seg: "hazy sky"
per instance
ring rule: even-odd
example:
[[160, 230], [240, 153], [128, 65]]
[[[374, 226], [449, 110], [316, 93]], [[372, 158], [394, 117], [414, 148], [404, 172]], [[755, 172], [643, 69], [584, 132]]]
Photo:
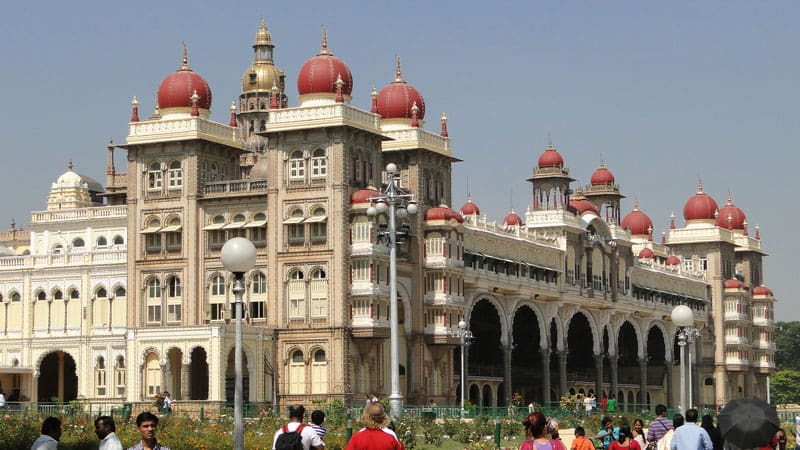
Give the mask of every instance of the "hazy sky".
[[800, 248], [793, 232], [800, 216], [791, 182], [798, 169], [800, 53], [798, 49], [800, 2], [792, 1], [529, 1], [507, 2], [434, 1], [234, 1], [95, 1], [5, 2], [0, 8], [0, 130], [2, 207], [0, 229], [6, 229], [12, 217], [27, 229], [31, 210], [44, 210], [50, 186], [72, 158], [76, 171], [104, 181], [107, 141], [125, 142], [132, 95], [139, 97], [141, 117], [150, 116], [160, 80], [180, 66], [182, 40], [188, 43], [190, 67], [205, 77], [213, 91], [212, 119], [227, 123], [230, 103], [241, 91], [241, 76], [252, 60], [252, 44], [262, 16], [272, 34], [277, 65], [286, 72], [290, 106], [297, 105], [296, 76], [301, 64], [319, 51], [321, 25], [327, 26], [331, 51], [348, 64], [354, 76], [353, 104], [369, 110], [371, 88], [383, 86], [393, 80], [395, 54], [401, 56], [404, 76], [426, 98], [427, 130], [438, 131], [441, 112], [446, 112], [454, 154], [465, 161], [454, 168], [454, 207], [458, 210], [470, 191], [473, 199], [489, 217], [501, 220], [511, 207], [522, 213], [531, 202], [531, 186], [526, 182], [550, 135], [572, 173], [583, 186], [603, 159], [626, 196], [622, 214], [631, 211], [634, 197], [654, 222], [656, 240], [666, 228], [673, 210], [681, 227], [683, 203], [696, 192], [698, 179], [722, 207], [729, 191], [747, 216], [751, 233], [758, 223], [767, 257], [764, 282], [776, 292], [778, 320], [800, 320], [791, 282], [797, 275], [791, 261]]

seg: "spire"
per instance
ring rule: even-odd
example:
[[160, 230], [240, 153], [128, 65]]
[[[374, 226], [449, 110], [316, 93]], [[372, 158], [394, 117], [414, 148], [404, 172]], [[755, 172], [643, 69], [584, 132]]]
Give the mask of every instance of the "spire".
[[230, 111], [230, 119], [229, 126], [232, 127], [237, 127], [236, 114], [236, 109], [235, 102], [233, 101], [231, 102]]
[[328, 47], [328, 40], [326, 27], [323, 24], [322, 31], [321, 46], [320, 55], [327, 55], [331, 54]]
[[443, 111], [441, 118], [441, 136], [446, 138], [449, 137], [447, 129], [447, 118], [445, 113]]
[[754, 228], [755, 230], [755, 234], [754, 238], [757, 240], [760, 240], [760, 229], [758, 224], [756, 224]]
[[16, 223], [14, 218], [12, 216], [10, 225], [11, 227], [11, 231], [15, 231], [16, 229]]
[[335, 102], [338, 103], [343, 103], [342, 87], [344, 83], [341, 77], [341, 73], [337, 74], [337, 79], [335, 83], [336, 85], [336, 95]]
[[670, 217], [670, 229], [672, 230], [676, 229], [675, 219], [675, 215], [674, 212], [671, 212]]
[[648, 226], [648, 230], [647, 228], [648, 234], [648, 240], [652, 242], [653, 240], [653, 230], [652, 226]]
[[550, 132], [547, 133], [548, 139], [548, 149], [551, 149], [555, 148], [553, 146], [551, 134]]
[[189, 68], [188, 61], [188, 47], [186, 43], [182, 41], [182, 54], [183, 52], [182, 60], [182, 64], [180, 68], [180, 70], [185, 71], [192, 70]]
[[153, 114], [152, 113], [151, 119], [160, 119], [160, 107], [158, 101], [158, 100], [156, 97]]
[[198, 95], [196, 89], [195, 91], [194, 89], [193, 94], [190, 98], [192, 102], [191, 116], [195, 117], [199, 116], [198, 100], [199, 101], [200, 100], [200, 96]]
[[749, 233], [748, 232], [748, 223], [746, 219], [744, 220], [743, 221], [743, 236], [748, 237]]
[[634, 199], [634, 206], [633, 211], [639, 211], [638, 195], [636, 195]]
[[704, 193], [703, 188], [702, 177], [698, 177], [698, 189], [697, 194], [702, 194]]
[[396, 70], [394, 83], [400, 83], [404, 82], [403, 78], [402, 77], [402, 72], [400, 59], [399, 55], [396, 55]]
[[376, 114], [378, 114], [378, 103], [377, 99], [378, 97], [378, 93], [375, 87], [373, 87], [371, 93], [371, 113]]
[[[113, 139], [110, 139], [107, 148], [107, 164], [106, 173], [107, 177], [113, 178], [115, 174], [114, 157], [114, 151], [115, 145], [114, 147]], [[110, 184], [107, 180], [107, 184]]]
[[416, 103], [416, 101], [414, 101], [411, 110], [412, 111], [411, 126], [413, 128], [417, 128], [419, 127], [419, 123], [418, 118], [419, 108]]
[[139, 103], [136, 97], [137, 96], [134, 96], [131, 103], [132, 107], [132, 112], [130, 120], [130, 122], [139, 122], [138, 107]]
[[661, 244], [664, 245], [666, 244], [666, 232], [662, 231], [661, 236]]

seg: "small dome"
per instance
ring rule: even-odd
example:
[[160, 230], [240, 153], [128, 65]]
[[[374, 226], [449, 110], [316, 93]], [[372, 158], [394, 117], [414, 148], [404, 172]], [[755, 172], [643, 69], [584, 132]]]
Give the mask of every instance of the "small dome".
[[259, 93], [271, 92], [273, 86], [277, 87], [281, 93], [284, 89], [284, 72], [274, 65], [273, 58], [274, 45], [271, 40], [271, 35], [267, 28], [266, 24], [262, 18], [257, 34], [255, 42], [253, 46], [254, 50], [254, 59], [253, 63], [244, 73], [242, 77], [242, 93], [261, 92]]
[[377, 110], [383, 119], [405, 118], [409, 119], [412, 118], [412, 109], [415, 104], [418, 108], [417, 117], [420, 121], [424, 118], [425, 110], [425, 103], [423, 98], [419, 92], [411, 85], [404, 81], [401, 70], [400, 61], [398, 56], [396, 64], [396, 76], [394, 81], [380, 90], [377, 97]]
[[480, 210], [477, 204], [472, 202], [471, 198], [468, 198], [467, 202], [460, 208], [460, 213], [465, 216], [476, 215], [480, 215]]
[[605, 167], [604, 163], [601, 163], [600, 167], [592, 174], [591, 179], [591, 185], [594, 186], [615, 185], [615, 178], [611, 171]]
[[299, 72], [297, 80], [298, 91], [299, 95], [317, 94], [321, 93], [328, 94], [336, 94], [337, 90], [336, 83], [339, 76], [343, 81], [342, 90], [343, 95], [350, 96], [353, 88], [353, 81], [351, 72], [347, 65], [340, 59], [334, 56], [328, 49], [327, 37], [327, 33], [323, 32], [322, 48], [318, 54], [304, 63]]
[[763, 285], [753, 288], [752, 292], [753, 296], [770, 296], [770, 297], [774, 296], [773, 291], [767, 287]]
[[578, 194], [569, 199], [569, 206], [576, 210], [577, 215], [582, 215], [585, 213], [589, 212], [593, 213], [599, 217], [600, 213], [594, 204], [582, 195]]
[[732, 203], [732, 197], [729, 192], [727, 203], [725, 206], [720, 209], [716, 219], [716, 225], [723, 228], [733, 230], [743, 230], [745, 226], [746, 217], [743, 211]]
[[517, 215], [513, 209], [512, 209], [510, 213], [506, 215], [503, 221], [503, 223], [507, 226], [519, 226], [523, 225], [523, 222], [519, 215]]
[[649, 235], [653, 227], [653, 223], [649, 216], [640, 210], [638, 206], [638, 199], [634, 204], [634, 209], [624, 217], [621, 223], [622, 228], [629, 231], [630, 235]]
[[552, 167], [559, 167], [559, 168], [564, 166], [564, 159], [556, 149], [550, 143], [548, 147], [541, 155], [538, 160], [538, 166], [541, 170], [541, 168]]
[[724, 282], [724, 288], [727, 289], [742, 289], [746, 286], [742, 282], [736, 279], [729, 279]]
[[429, 208], [425, 213], [425, 221], [453, 220], [455, 220], [461, 224], [464, 220], [462, 216], [456, 212], [445, 205], [441, 205], [437, 207]]
[[370, 203], [370, 198], [374, 198], [380, 195], [378, 191], [374, 189], [363, 189], [353, 193], [351, 196], [351, 204], [355, 205], [358, 204], [366, 204]]
[[703, 191], [702, 183], [701, 183], [696, 194], [686, 201], [683, 212], [685, 220], [713, 220], [718, 209], [716, 201], [710, 196]]
[[654, 257], [654, 253], [651, 249], [646, 247], [642, 249], [639, 253], [638, 258], [641, 259], [651, 259]]
[[668, 266], [676, 266], [680, 265], [680, 259], [679, 257], [675, 255], [671, 255], [666, 259], [665, 264]]
[[81, 187], [84, 185], [84, 181], [81, 176], [77, 173], [73, 171], [73, 165], [71, 159], [67, 166], [67, 171], [58, 177], [53, 187]]
[[196, 93], [199, 97], [198, 104], [198, 108], [208, 111], [211, 109], [212, 99], [212, 95], [210, 87], [204, 78], [189, 68], [186, 48], [184, 47], [183, 61], [181, 67], [176, 71], [167, 76], [162, 82], [158, 90], [157, 96], [159, 108], [163, 114], [165, 110], [172, 108], [185, 108], [190, 109], [192, 106], [192, 96]]

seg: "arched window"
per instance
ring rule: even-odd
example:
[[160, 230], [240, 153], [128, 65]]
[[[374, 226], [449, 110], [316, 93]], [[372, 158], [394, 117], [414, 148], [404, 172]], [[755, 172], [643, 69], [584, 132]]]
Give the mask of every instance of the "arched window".
[[19, 293], [17, 292], [12, 292], [11, 296], [10, 296], [12, 304], [14, 302], [19, 302], [21, 301], [21, 297]]
[[113, 244], [116, 245], [123, 245], [124, 243], [124, 239], [123, 237], [119, 235], [115, 235], [113, 239]]
[[289, 374], [289, 394], [305, 394], [305, 362], [303, 352], [300, 350], [296, 350], [290, 355]]
[[182, 186], [182, 170], [180, 161], [173, 161], [169, 163], [168, 180], [168, 188], [172, 190], [173, 189], [180, 189]]
[[321, 349], [317, 349], [313, 354], [311, 372], [311, 394], [320, 394], [328, 392], [328, 365], [325, 351]]
[[106, 289], [104, 287], [100, 287], [96, 292], [96, 297], [99, 298], [106, 298], [108, 297]]
[[311, 242], [317, 244], [326, 242], [327, 232], [327, 218], [325, 208], [319, 207], [314, 210], [309, 218], [304, 221], [309, 224]]
[[99, 356], [96, 361], [95, 372], [95, 376], [96, 388], [97, 396], [101, 397], [106, 395], [106, 368], [105, 359], [101, 356]]
[[231, 223], [225, 226], [225, 229], [229, 230], [228, 233], [229, 233], [227, 238], [230, 239], [236, 237], [246, 237], [246, 229], [244, 228], [246, 223], [246, 219], [243, 214], [239, 213], [234, 215], [231, 221]]
[[107, 239], [104, 237], [102, 236], [97, 239], [97, 246], [100, 247], [104, 247], [108, 245], [107, 243]]
[[253, 278], [251, 290], [251, 294], [266, 294], [266, 276], [262, 273], [257, 273]]
[[289, 181], [301, 181], [305, 179], [305, 161], [302, 150], [295, 150], [291, 152], [289, 160]]
[[79, 299], [80, 297], [79, 291], [76, 289], [72, 289], [74, 290], [70, 291], [70, 296], [69, 294], [70, 299]]
[[291, 210], [288, 219], [283, 223], [287, 224], [288, 240], [289, 245], [303, 245], [305, 242], [305, 225], [303, 224], [304, 216], [303, 211], [298, 208]]
[[244, 226], [250, 229], [250, 238], [256, 247], [262, 247], [266, 246], [266, 223], [267, 219], [265, 213], [259, 212], [253, 216], [253, 221]]
[[153, 191], [161, 190], [163, 182], [163, 177], [162, 170], [160, 162], [153, 162], [149, 165], [147, 174], [148, 178], [148, 190]]
[[182, 247], [182, 227], [180, 219], [177, 216], [169, 219], [167, 226], [162, 229], [161, 232], [165, 233], [167, 251], [180, 251]]
[[224, 229], [225, 223], [225, 218], [221, 215], [215, 215], [212, 219], [210, 224], [203, 229], [208, 232], [208, 245], [210, 249], [215, 250], [221, 249], [225, 241], [225, 233]]
[[53, 299], [56, 300], [63, 300], [63, 294], [61, 290], [55, 290], [53, 294]]
[[161, 296], [162, 296], [160, 283], [157, 278], [153, 277], [147, 281], [147, 293], [146, 297], [147, 309], [147, 322], [154, 323], [161, 323], [161, 310], [162, 306], [161, 301]]
[[151, 352], [146, 355], [145, 362], [145, 377], [143, 385], [145, 398], [152, 398], [156, 395], [162, 393], [161, 384], [162, 372], [158, 356], [155, 352]]
[[310, 290], [311, 302], [311, 318], [326, 318], [328, 313], [327, 305], [328, 289], [328, 282], [325, 271], [322, 269], [314, 269], [311, 274]]
[[55, 244], [53, 247], [53, 253], [58, 254], [59, 254], [63, 253], [64, 249], [62, 244]]
[[145, 244], [145, 251], [148, 253], [160, 253], [161, 249], [161, 235], [159, 232], [161, 229], [161, 221], [157, 218], [152, 218], [147, 221], [147, 227], [141, 232], [146, 235]]
[[126, 380], [125, 373], [125, 360], [123, 356], [118, 356], [116, 359], [115, 371], [115, 375], [116, 395], [119, 397], [123, 397], [125, 393]]
[[37, 296], [37, 300], [39, 301], [43, 301], [46, 300], [46, 294], [44, 291], [40, 291]]
[[212, 277], [210, 285], [210, 320], [223, 320], [224, 318], [226, 285], [223, 276], [217, 275]]
[[313, 151], [311, 161], [311, 178], [324, 178], [327, 174], [327, 159], [326, 154], [324, 149], [319, 148]]
[[182, 290], [180, 278], [173, 276], [168, 280], [167, 305], [167, 322], [179, 322], [182, 318]]
[[72, 242], [72, 247], [75, 248], [81, 248], [85, 246], [85, 243], [83, 239], [81, 238], [75, 238]]
[[305, 319], [306, 307], [305, 303], [306, 297], [306, 287], [303, 272], [299, 270], [295, 270], [290, 273], [288, 288], [288, 311], [289, 319]]
[[126, 297], [126, 292], [125, 288], [121, 287], [118, 287], [115, 291], [115, 297], [119, 298], [122, 297]]
[[261, 319], [265, 317], [266, 289], [266, 276], [262, 273], [256, 273], [252, 280], [250, 294], [251, 292], [250, 303], [250, 317], [253, 319]]

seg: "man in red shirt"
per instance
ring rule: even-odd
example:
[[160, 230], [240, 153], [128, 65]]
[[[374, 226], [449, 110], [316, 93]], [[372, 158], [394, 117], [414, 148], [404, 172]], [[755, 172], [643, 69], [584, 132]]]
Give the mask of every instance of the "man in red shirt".
[[396, 435], [392, 430], [388, 429], [389, 419], [386, 415], [382, 404], [374, 402], [367, 405], [362, 416], [362, 421], [365, 427], [353, 435], [347, 445], [345, 450], [404, 450], [403, 445], [399, 441]]

